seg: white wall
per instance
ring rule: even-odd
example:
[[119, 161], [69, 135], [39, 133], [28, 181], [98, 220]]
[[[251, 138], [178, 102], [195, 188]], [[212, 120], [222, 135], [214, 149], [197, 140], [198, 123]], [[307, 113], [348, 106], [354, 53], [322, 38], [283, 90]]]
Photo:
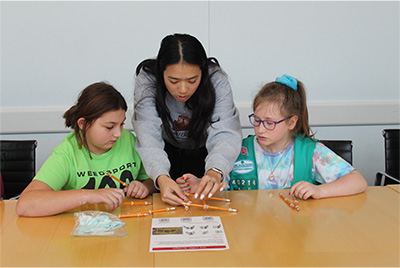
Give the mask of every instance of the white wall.
[[[376, 126], [345, 126], [323, 127], [313, 127], [313, 129], [316, 133], [316, 137], [320, 139], [326, 139], [353, 140], [353, 166], [359, 170], [366, 178], [370, 186], [373, 185], [375, 178], [376, 171], [384, 171], [384, 140], [382, 136], [382, 130], [386, 128], [399, 128], [399, 125], [378, 125]], [[37, 170], [41, 167], [45, 160], [50, 156], [52, 149], [60, 143], [67, 133], [61, 132], [63, 133], [37, 133], [15, 134], [1, 134], [0, 139], [7, 139], [28, 140], [32, 139], [38, 141], [37, 156], [36, 162]], [[243, 128], [243, 135], [245, 136], [254, 134], [253, 128]]]
[[[176, 1], [120, 1], [82, 2], [78, 1], [8, 2], [1, 1], [1, 60], [0, 139], [38, 139], [38, 169], [66, 133], [61, 114], [75, 102], [78, 94], [87, 85], [96, 81], [106, 80], [119, 89], [131, 105], [133, 100], [134, 69], [140, 61], [156, 55], [162, 38], [168, 34], [176, 32], [187, 32], [199, 38], [210, 56], [215, 56], [229, 76], [245, 133], [251, 132], [247, 119], [253, 97], [262, 85], [285, 73], [290, 74], [304, 82], [307, 90], [311, 124], [319, 139], [352, 139], [354, 143], [354, 165], [366, 176], [371, 186], [377, 170], [383, 170], [383, 139], [381, 135], [382, 128], [399, 128], [399, 46], [399, 2], [362, 1], [312, 1], [308, 2], [270, 1]], [[132, 129], [128, 121], [127, 128]]]

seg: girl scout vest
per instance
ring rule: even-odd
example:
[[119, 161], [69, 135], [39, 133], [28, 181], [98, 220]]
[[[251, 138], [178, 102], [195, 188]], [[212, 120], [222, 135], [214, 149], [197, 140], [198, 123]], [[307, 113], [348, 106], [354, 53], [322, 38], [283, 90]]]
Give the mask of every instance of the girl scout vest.
[[[235, 163], [232, 171], [230, 174], [230, 190], [258, 190], [258, 181], [257, 166], [254, 148], [254, 136], [250, 136], [244, 139], [243, 139], [241, 151]], [[312, 177], [312, 163], [314, 150], [316, 142], [315, 142], [307, 137], [303, 138], [301, 134], [295, 137], [294, 152], [294, 177], [292, 183], [292, 185], [300, 181], [307, 181], [313, 184], [318, 184]]]

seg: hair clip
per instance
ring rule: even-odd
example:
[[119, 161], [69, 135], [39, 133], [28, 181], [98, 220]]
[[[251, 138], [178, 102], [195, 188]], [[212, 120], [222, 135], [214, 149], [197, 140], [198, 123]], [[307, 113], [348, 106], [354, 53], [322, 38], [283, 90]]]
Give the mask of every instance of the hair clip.
[[283, 76], [279, 77], [276, 78], [275, 82], [283, 84], [297, 91], [297, 80], [291, 76], [284, 74]]

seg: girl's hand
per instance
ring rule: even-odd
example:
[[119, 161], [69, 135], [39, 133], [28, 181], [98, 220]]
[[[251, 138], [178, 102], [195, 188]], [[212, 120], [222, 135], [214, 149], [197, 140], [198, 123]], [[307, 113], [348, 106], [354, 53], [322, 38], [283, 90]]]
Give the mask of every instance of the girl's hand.
[[104, 203], [108, 205], [111, 211], [115, 210], [116, 208], [120, 206], [125, 198], [125, 195], [123, 190], [122, 189], [112, 188], [103, 188], [105, 189], [91, 190], [84, 190], [85, 194], [87, 194], [87, 199], [86, 199], [88, 203], [93, 204]]
[[186, 197], [180, 188], [177, 183], [167, 176], [165, 175], [160, 175], [157, 180], [158, 185], [159, 185], [161, 196], [162, 201], [174, 206], [179, 205], [183, 205], [186, 199]]
[[130, 197], [135, 198], [142, 199], [148, 196], [149, 194], [149, 190], [143, 183], [139, 181], [138, 181], [135, 180], [131, 181], [128, 187], [123, 190], [125, 191], [127, 196]]
[[206, 197], [211, 197], [217, 190], [222, 191], [227, 187], [227, 183], [225, 182], [221, 182], [221, 174], [213, 170], [208, 170], [206, 174], [201, 180], [195, 192], [195, 196], [193, 197], [197, 198], [200, 197], [200, 199], [204, 199]]
[[299, 198], [305, 200], [311, 197], [314, 199], [318, 199], [322, 198], [321, 188], [318, 186], [305, 181], [300, 181], [293, 185], [290, 190], [289, 195], [294, 195]]
[[351, 173], [347, 174], [332, 182], [319, 185], [314, 185], [304, 181], [299, 182], [293, 185], [291, 189], [289, 194], [295, 194], [298, 198], [306, 199], [311, 197], [315, 199], [327, 198], [328, 197], [346, 196], [360, 193], [366, 190], [368, 186], [367, 182], [360, 172], [354, 169]]
[[184, 192], [192, 193], [193, 194], [197, 188], [200, 182], [200, 179], [195, 176], [195, 175], [188, 173], [186, 174], [185, 174], [181, 177], [177, 179], [176, 180], [177, 183], [181, 190]]

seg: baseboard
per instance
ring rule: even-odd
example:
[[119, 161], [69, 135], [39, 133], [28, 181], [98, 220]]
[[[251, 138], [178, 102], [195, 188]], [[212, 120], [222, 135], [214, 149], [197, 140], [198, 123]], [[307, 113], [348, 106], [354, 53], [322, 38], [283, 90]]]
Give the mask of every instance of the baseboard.
[[[311, 126], [332, 126], [381, 125], [400, 124], [400, 101], [380, 101], [378, 102], [311, 102], [308, 104], [310, 123]], [[46, 107], [42, 108], [0, 108], [0, 134], [35, 133], [69, 132], [71, 130], [64, 127], [63, 113], [70, 107]], [[243, 128], [251, 127], [247, 116], [252, 113], [251, 103], [238, 103], [237, 105], [240, 115], [241, 124]], [[130, 120], [132, 113], [132, 106], [128, 110], [125, 129], [133, 130]]]

